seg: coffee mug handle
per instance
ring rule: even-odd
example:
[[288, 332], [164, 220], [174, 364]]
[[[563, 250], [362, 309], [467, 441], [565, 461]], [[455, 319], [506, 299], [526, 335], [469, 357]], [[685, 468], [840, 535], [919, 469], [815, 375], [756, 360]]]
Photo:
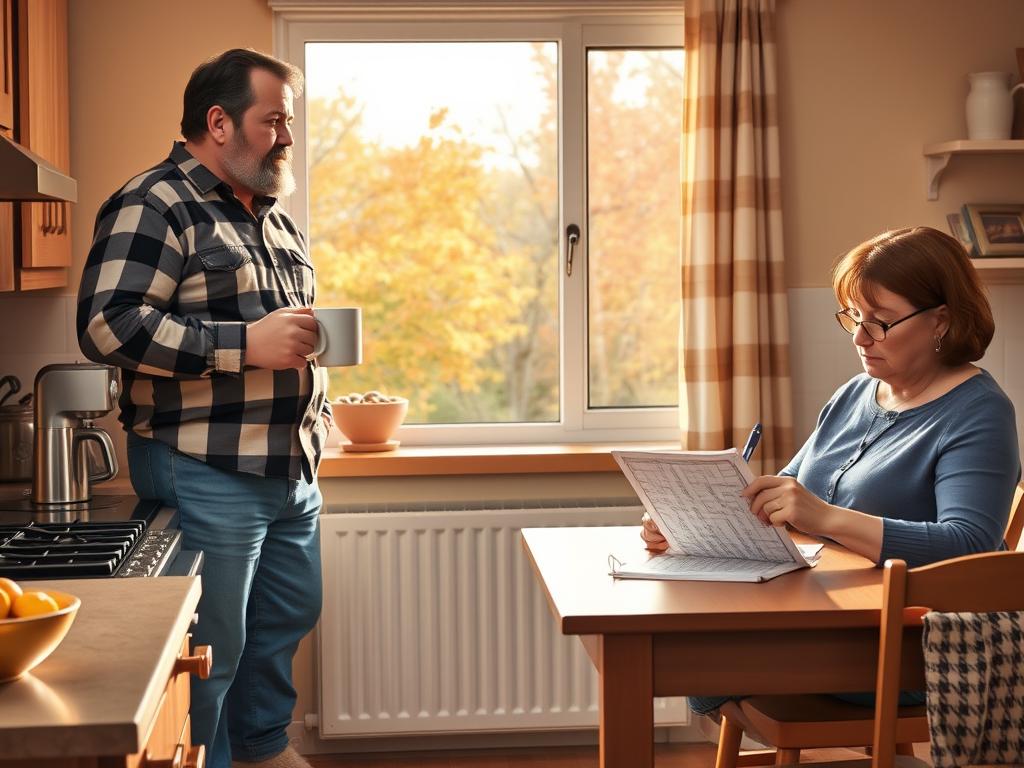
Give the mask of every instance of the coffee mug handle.
[[319, 319], [316, 319], [318, 330], [317, 342], [311, 356], [316, 357], [322, 354], [327, 349], [327, 334], [326, 329], [323, 324]]

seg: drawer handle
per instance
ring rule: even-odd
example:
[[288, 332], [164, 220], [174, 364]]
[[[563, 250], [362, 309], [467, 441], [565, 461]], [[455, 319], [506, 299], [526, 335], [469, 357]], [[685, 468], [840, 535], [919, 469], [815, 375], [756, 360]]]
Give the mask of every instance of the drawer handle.
[[199, 745], [191, 748], [185, 761], [185, 768], [205, 768], [205, 745]]
[[212, 667], [212, 647], [208, 645], [203, 646], [196, 646], [194, 650], [194, 655], [179, 657], [175, 663], [174, 672], [175, 675], [185, 673], [196, 676], [201, 679], [208, 679], [210, 675]]
[[155, 760], [149, 757], [147, 752], [146, 768], [205, 768], [205, 745], [199, 745], [190, 748], [186, 757], [184, 744], [179, 743], [176, 747], [172, 758], [168, 760]]
[[149, 758], [148, 753], [146, 763], [147, 768], [184, 768], [183, 764], [184, 758], [184, 745], [180, 743], [176, 746], [173, 757], [168, 760], [156, 760]]

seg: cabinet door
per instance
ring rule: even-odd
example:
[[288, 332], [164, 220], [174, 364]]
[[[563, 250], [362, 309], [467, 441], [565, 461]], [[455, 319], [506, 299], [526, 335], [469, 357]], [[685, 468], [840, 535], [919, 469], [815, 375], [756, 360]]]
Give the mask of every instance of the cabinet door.
[[14, 29], [13, 22], [14, 0], [0, 0], [0, 129], [14, 129]]
[[[14, 226], [13, 203], [0, 203], [0, 292], [15, 290], [15, 271]], [[0, 129], [0, 133], [10, 138], [14, 137], [10, 130]], [[1, 3], [8, 0], [0, 0]]]
[[[17, 138], [21, 143], [66, 173], [70, 172], [67, 0], [18, 0], [18, 97], [19, 109]], [[66, 269], [71, 262], [70, 204], [63, 202], [21, 203], [21, 288], [66, 285]], [[33, 275], [31, 269], [50, 268]]]

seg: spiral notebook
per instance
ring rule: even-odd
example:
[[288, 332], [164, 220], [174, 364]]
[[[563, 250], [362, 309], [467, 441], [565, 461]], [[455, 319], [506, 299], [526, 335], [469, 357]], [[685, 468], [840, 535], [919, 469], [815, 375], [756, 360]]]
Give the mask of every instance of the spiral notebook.
[[754, 516], [740, 493], [754, 478], [735, 448], [724, 451], [611, 452], [627, 479], [669, 543], [668, 551], [662, 554], [646, 553], [638, 558], [609, 555], [609, 573], [617, 578], [755, 582], [766, 581], [782, 574], [814, 565], [823, 545], [797, 545], [785, 529], [764, 524]]

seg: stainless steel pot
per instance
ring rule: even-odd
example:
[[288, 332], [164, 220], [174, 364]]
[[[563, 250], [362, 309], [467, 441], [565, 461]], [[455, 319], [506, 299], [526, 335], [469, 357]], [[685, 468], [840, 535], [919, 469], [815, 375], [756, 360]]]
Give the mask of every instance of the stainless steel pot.
[[34, 434], [33, 409], [31, 402], [0, 406], [0, 482], [31, 480], [33, 472], [33, 438]]

